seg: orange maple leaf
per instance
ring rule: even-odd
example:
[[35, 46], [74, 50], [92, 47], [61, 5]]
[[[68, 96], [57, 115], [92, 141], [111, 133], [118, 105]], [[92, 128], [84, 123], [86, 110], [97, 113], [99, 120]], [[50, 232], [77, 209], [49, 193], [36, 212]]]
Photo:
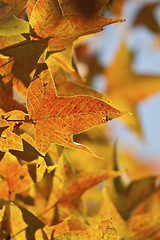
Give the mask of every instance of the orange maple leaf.
[[27, 93], [27, 108], [31, 119], [34, 125], [35, 137], [35, 141], [39, 151], [44, 154], [48, 151], [49, 146], [54, 143], [67, 147], [86, 151], [91, 152], [87, 147], [79, 144], [74, 143], [73, 138], [73, 134], [78, 134], [82, 132], [95, 126], [101, 125], [114, 118], [118, 118], [124, 113], [116, 109], [109, 105], [105, 102], [93, 97], [89, 96], [83, 96], [83, 95], [67, 97], [60, 97], [56, 95], [56, 91], [52, 77], [48, 69], [41, 72], [38, 77], [35, 77], [29, 87]]
[[29, 11], [30, 19], [29, 21], [32, 28], [36, 35], [41, 38], [45, 38], [49, 37], [51, 38], [49, 42], [48, 50], [52, 51], [56, 51], [64, 49], [70, 45], [73, 41], [81, 36], [98, 32], [106, 25], [118, 22], [124, 22], [124, 19], [111, 19], [107, 18], [94, 14], [91, 19], [85, 18], [83, 14], [77, 13], [74, 8], [69, 10], [69, 14], [63, 15], [63, 4], [58, 2], [57, 0], [38, 0], [35, 4], [31, 0], [28, 7]]

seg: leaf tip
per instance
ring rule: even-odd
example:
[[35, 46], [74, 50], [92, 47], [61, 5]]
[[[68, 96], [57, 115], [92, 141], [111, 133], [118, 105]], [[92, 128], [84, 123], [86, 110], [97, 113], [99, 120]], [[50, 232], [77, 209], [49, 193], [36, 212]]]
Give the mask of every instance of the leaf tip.
[[126, 19], [120, 19], [121, 24], [122, 23], [126, 21]]

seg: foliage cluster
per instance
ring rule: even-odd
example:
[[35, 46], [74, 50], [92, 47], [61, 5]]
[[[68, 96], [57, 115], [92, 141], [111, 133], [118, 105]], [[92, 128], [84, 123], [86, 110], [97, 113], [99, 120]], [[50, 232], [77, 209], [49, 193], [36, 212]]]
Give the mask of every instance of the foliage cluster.
[[[131, 71], [132, 55], [125, 44], [121, 45], [113, 63], [109, 68], [103, 69], [99, 64], [96, 57], [89, 53], [89, 43], [85, 43], [86, 35], [96, 33], [102, 30], [104, 26], [114, 23], [124, 22], [124, 19], [113, 19], [101, 16], [108, 9], [112, 10], [119, 17], [125, 1], [119, 0], [110, 1], [106, 0], [0, 0], [0, 7], [0, 149], [0, 240], [12, 239], [17, 240], [60, 240], [64, 239], [73, 240], [99, 240], [103, 239], [110, 240], [141, 240], [145, 239], [152, 240], [160, 239], [160, 228], [159, 189], [158, 176], [154, 176], [151, 168], [137, 163], [126, 154], [123, 158], [123, 163], [118, 160], [116, 144], [111, 147], [105, 127], [105, 123], [120, 117], [136, 133], [141, 134], [138, 116], [135, 110], [138, 102], [156, 92], [160, 89], [159, 78], [155, 76], [138, 76]], [[91, 88], [92, 79], [99, 71], [107, 77], [107, 96]], [[150, 4], [143, 7], [134, 24], [141, 23], [151, 28], [157, 24], [156, 19], [150, 26], [146, 19], [146, 14], [151, 13], [158, 4]], [[78, 63], [82, 61], [89, 70], [84, 79]], [[122, 170], [121, 164], [128, 169], [128, 173]], [[133, 117], [129, 116], [126, 112], [131, 112]], [[158, 32], [155, 26], [152, 30]], [[129, 181], [127, 173], [131, 175]]]

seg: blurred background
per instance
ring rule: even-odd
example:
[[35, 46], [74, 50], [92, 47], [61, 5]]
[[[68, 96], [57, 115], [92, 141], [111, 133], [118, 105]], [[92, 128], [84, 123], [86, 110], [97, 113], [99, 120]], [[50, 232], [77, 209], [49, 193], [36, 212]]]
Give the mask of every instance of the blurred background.
[[108, 95], [111, 100], [111, 104], [119, 109], [130, 113], [119, 119], [110, 122], [106, 124], [107, 140], [111, 143], [118, 142], [118, 151], [121, 156], [129, 155], [136, 159], [136, 162], [146, 164], [152, 168], [152, 174], [159, 174], [160, 170], [160, 2], [151, 0], [111, 0], [106, 6], [101, 13], [104, 17], [117, 18], [124, 18], [127, 22], [114, 24], [105, 27], [104, 31], [79, 42], [76, 49], [76, 56], [78, 60], [78, 67], [80, 72], [86, 80], [86, 84], [90, 85], [97, 90]]

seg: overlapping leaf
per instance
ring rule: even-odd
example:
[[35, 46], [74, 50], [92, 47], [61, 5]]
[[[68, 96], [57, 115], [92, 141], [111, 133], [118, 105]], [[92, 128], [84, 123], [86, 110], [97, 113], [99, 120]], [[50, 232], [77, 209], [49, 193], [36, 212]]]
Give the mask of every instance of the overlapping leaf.
[[[37, 218], [31, 213], [22, 207], [16, 205], [12, 203], [10, 205], [8, 204], [7, 203], [4, 209], [1, 209], [5, 212], [4, 213], [2, 220], [0, 224], [0, 235], [1, 239], [9, 239], [24, 240], [35, 239], [34, 236], [37, 229], [42, 229], [44, 226], [44, 224]], [[32, 223], [32, 224], [29, 223], [33, 222]]]
[[[105, 18], [98, 15], [93, 16], [92, 19], [86, 19], [83, 14], [75, 13], [73, 8], [72, 14], [67, 15], [63, 16], [61, 11], [60, 6], [57, 0], [52, 1], [50, 0], [41, 1], [43, 0], [38, 0], [35, 4], [32, 11], [30, 18], [30, 24], [37, 36], [44, 38], [51, 37], [50, 42], [48, 49], [51, 51], [56, 51], [64, 49], [70, 45], [74, 40], [81, 36], [88, 34], [94, 33], [102, 29], [106, 25], [117, 22], [122, 22], [125, 20], [121, 20], [111, 19]], [[33, 2], [30, 3], [33, 5]]]
[[29, 33], [29, 24], [28, 22], [21, 19], [15, 18], [17, 17], [12, 17], [10, 20], [0, 25], [0, 36], [9, 36], [16, 35], [20, 34]]
[[85, 1], [75, 0], [76, 1], [70, 0], [58, 0], [63, 16], [72, 14], [81, 13], [85, 15], [87, 17], [92, 17], [93, 14], [97, 12], [108, 3], [109, 0], [96, 0], [90, 1], [90, 0], [86, 2]]
[[[85, 210], [84, 204], [81, 198], [82, 194], [88, 189], [102, 181], [119, 176], [122, 173], [117, 171], [100, 170], [87, 172], [85, 171], [79, 173], [75, 172], [75, 169], [71, 166], [69, 162], [66, 158], [63, 153], [58, 162], [57, 168], [49, 173], [46, 173], [44, 177], [40, 182], [35, 185], [34, 196], [32, 196], [34, 203], [34, 208], [35, 206], [37, 216], [44, 222], [49, 225], [57, 223], [67, 217], [71, 215], [77, 216], [79, 218], [84, 220], [86, 215]], [[30, 209], [30, 207], [27, 201], [29, 192], [28, 191], [21, 194], [17, 195], [16, 200], [17, 204], [22, 204], [25, 208]]]
[[106, 220], [101, 222], [100, 225], [96, 225], [91, 227], [86, 230], [80, 231], [72, 231], [56, 237], [55, 240], [81, 240], [79, 239], [85, 240], [89, 239], [94, 240], [102, 240], [100, 239], [108, 240], [106, 239], [114, 240], [118, 240], [118, 233], [116, 228], [115, 228], [110, 220]]
[[55, 54], [54, 54], [52, 58], [52, 59], [46, 61], [47, 64], [54, 80], [54, 81], [56, 88], [58, 97], [59, 96], [65, 96], [84, 95], [89, 95], [100, 99], [108, 103], [112, 102], [111, 101], [108, 96], [95, 90], [92, 88], [84, 84], [69, 80], [67, 76], [63, 70], [58, 66], [55, 63], [53, 59]]
[[[156, 176], [148, 176], [150, 177], [143, 178], [133, 181], [129, 181], [128, 185], [125, 182], [121, 177], [119, 177], [115, 180], [106, 182], [106, 187], [108, 191], [108, 195], [111, 199], [119, 212], [124, 219], [128, 219], [135, 208], [135, 207], [146, 199], [154, 193], [158, 188], [156, 185], [157, 180], [158, 182], [158, 177]], [[114, 165], [113, 169], [118, 171], [117, 154], [115, 149], [114, 156]], [[143, 191], [143, 196], [142, 194]]]
[[127, 221], [122, 220], [122, 219], [114, 205], [111, 201], [109, 197], [107, 195], [105, 190], [104, 195], [104, 202], [103, 202], [100, 215], [99, 215], [101, 219], [108, 218], [112, 217], [112, 221], [115, 226], [119, 231], [119, 239], [122, 240], [129, 240], [127, 239], [136, 240], [140, 240], [144, 239], [149, 240], [158, 240], [159, 238], [160, 229], [159, 222], [159, 211], [156, 212], [154, 211], [148, 213], [135, 216], [132, 217]]
[[2, 0], [0, 3], [0, 21], [3, 22], [9, 19], [14, 15], [15, 15], [20, 12], [26, 7], [28, 0], [8, 0], [6, 1]]

